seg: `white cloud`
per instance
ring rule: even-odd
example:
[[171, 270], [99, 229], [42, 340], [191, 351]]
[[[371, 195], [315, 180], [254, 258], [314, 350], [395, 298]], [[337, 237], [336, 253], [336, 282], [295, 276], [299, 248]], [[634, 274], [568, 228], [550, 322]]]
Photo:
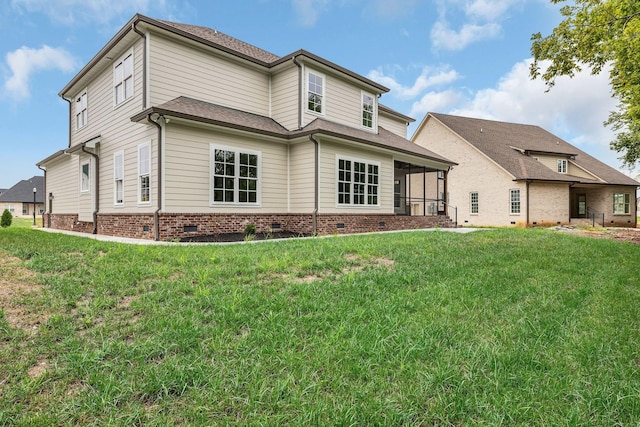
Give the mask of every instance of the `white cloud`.
[[320, 13], [326, 11], [330, 0], [292, 0], [292, 5], [297, 16], [299, 25], [303, 27], [313, 27], [316, 23], [319, 17]]
[[370, 71], [367, 77], [390, 88], [391, 90], [390, 96], [406, 100], [415, 98], [431, 87], [449, 84], [459, 79], [459, 76], [457, 72], [446, 67], [437, 68], [428, 66], [422, 69], [421, 74], [417, 77], [412, 86], [405, 86], [401, 84], [392, 76], [385, 75], [384, 71], [380, 68]]
[[44, 45], [41, 49], [36, 49], [23, 46], [15, 51], [7, 53], [6, 58], [6, 62], [12, 74], [4, 81], [4, 88], [7, 94], [16, 99], [23, 99], [29, 97], [30, 93], [29, 86], [30, 78], [34, 72], [44, 70], [60, 70], [66, 72], [70, 72], [74, 70], [76, 66], [76, 62], [70, 53], [61, 48], [54, 48]]
[[166, 15], [168, 6], [166, 0], [129, 0], [125, 1], [101, 0], [10, 0], [14, 10], [32, 13], [42, 13], [50, 17], [51, 21], [66, 25], [93, 23], [106, 23], [123, 15], [132, 15], [137, 12], [145, 13], [149, 10], [154, 10], [154, 15]]
[[473, 24], [464, 24], [459, 31], [455, 31], [449, 28], [448, 23], [443, 21], [439, 21], [434, 24], [431, 31], [431, 37], [433, 46], [437, 49], [454, 50], [462, 50], [470, 44], [479, 41], [496, 37], [501, 32], [501, 26], [496, 23], [489, 23], [481, 25]]

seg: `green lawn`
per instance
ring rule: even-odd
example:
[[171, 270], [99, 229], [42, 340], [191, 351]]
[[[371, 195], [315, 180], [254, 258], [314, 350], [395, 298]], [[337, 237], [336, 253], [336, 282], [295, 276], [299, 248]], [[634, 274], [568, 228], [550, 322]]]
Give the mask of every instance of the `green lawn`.
[[285, 241], [221, 246], [128, 246], [38, 231], [16, 225], [0, 231], [0, 425], [370, 425], [639, 425], [640, 414], [640, 247], [626, 243], [575, 236], [540, 229], [494, 229], [464, 235], [435, 231]]

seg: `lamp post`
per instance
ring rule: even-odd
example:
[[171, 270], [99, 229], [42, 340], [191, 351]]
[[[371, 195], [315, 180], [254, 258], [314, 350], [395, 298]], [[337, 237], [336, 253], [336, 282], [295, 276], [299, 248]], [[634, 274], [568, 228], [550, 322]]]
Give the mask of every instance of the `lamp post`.
[[34, 186], [33, 191], [33, 226], [36, 226], [36, 194], [37, 190]]

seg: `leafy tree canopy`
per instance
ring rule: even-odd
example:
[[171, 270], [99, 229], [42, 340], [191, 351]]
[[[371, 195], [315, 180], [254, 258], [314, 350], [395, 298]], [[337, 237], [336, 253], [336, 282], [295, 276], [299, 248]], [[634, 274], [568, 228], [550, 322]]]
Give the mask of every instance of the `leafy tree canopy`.
[[[564, 20], [545, 38], [539, 33], [533, 34], [531, 52], [535, 56], [529, 72], [532, 78], [542, 77], [550, 90], [559, 76], [572, 76], [585, 65], [590, 66], [593, 74], [599, 74], [608, 64], [613, 95], [619, 102], [617, 110], [612, 112], [605, 124], [611, 126], [616, 133], [616, 140], [611, 142], [611, 148], [622, 154], [621, 158], [626, 166], [633, 167], [640, 161], [640, 0], [550, 0], [555, 4], [567, 3], [560, 10]], [[550, 61], [550, 67], [541, 72], [541, 61]]]

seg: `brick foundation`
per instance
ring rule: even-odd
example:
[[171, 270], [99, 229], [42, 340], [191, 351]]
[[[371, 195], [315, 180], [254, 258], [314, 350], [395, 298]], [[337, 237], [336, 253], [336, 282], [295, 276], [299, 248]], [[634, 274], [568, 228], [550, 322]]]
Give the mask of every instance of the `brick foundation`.
[[[276, 233], [280, 231], [309, 234], [313, 234], [313, 216], [309, 214], [200, 214], [178, 213], [160, 213], [159, 218], [159, 240], [167, 240], [184, 237], [231, 233], [243, 233], [247, 224], [254, 224], [257, 232], [269, 232]], [[440, 227], [445, 228], [454, 226], [447, 217], [437, 216], [400, 216], [393, 214], [318, 214], [317, 219], [317, 235], [360, 233], [378, 231], [401, 230]], [[97, 234], [144, 239], [155, 239], [154, 214], [98, 214]], [[52, 228], [92, 233], [93, 223], [79, 222], [76, 215], [45, 214], [45, 225], [50, 219]]]

